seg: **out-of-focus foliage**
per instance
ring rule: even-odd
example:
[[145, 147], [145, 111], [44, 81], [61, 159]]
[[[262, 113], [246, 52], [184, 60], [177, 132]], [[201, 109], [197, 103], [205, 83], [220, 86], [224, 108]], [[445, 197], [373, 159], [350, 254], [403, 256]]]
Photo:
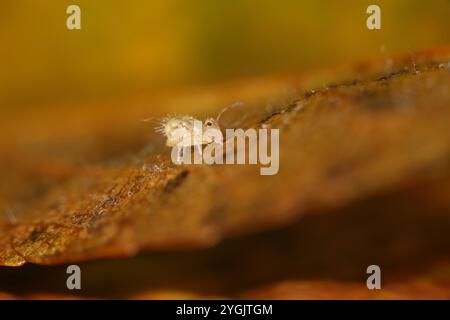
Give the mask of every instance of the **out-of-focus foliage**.
[[[132, 0], [128, 1], [110, 0], [40, 0], [5, 0], [0, 2], [0, 104], [4, 107], [27, 106], [66, 103], [94, 98], [121, 96], [151, 91], [162, 87], [185, 86], [245, 76], [279, 73], [293, 73], [307, 68], [353, 61], [362, 57], [434, 47], [450, 43], [450, 2], [445, 0], [381, 0], [376, 2], [382, 7], [382, 31], [368, 31], [365, 25], [367, 7], [372, 1], [350, 0], [301, 1], [295, 0], [246, 0], [232, 1]], [[82, 31], [68, 31], [65, 26], [66, 9], [69, 4], [79, 4], [82, 11]]]

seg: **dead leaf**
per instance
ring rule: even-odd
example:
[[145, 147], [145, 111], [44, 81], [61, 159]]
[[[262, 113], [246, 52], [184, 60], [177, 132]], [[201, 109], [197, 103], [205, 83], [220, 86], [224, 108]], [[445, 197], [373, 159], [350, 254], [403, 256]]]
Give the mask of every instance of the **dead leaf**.
[[[362, 266], [376, 259], [397, 270], [405, 267], [406, 262], [419, 261], [423, 265], [434, 259], [445, 257], [450, 240], [449, 235], [450, 120], [450, 69], [446, 67], [450, 52], [446, 49], [417, 55], [415, 70], [406, 56], [397, 57], [391, 69], [386, 71], [382, 61], [372, 61], [339, 71], [341, 79], [326, 73], [300, 80], [285, 79], [285, 85], [307, 93], [298, 96], [291, 94], [289, 103], [263, 109], [259, 103], [265, 94], [249, 84], [254, 100], [245, 101], [249, 108], [234, 111], [228, 123], [257, 127], [280, 128], [280, 172], [274, 176], [260, 176], [258, 166], [174, 166], [161, 136], [142, 136], [143, 127], [118, 130], [117, 113], [83, 126], [79, 118], [70, 126], [60, 122], [52, 128], [51, 123], [62, 120], [53, 113], [41, 116], [40, 123], [29, 129], [37, 135], [25, 138], [5, 123], [5, 133], [0, 142], [9, 151], [0, 158], [2, 177], [0, 202], [5, 213], [0, 223], [0, 265], [19, 266], [27, 262], [49, 265], [105, 258], [129, 257], [143, 251], [149, 252], [149, 266], [157, 262], [149, 281], [161, 278], [152, 292], [145, 280], [139, 288], [112, 294], [129, 297], [157, 292], [201, 292], [209, 296], [238, 296], [253, 287], [281, 281], [268, 296], [284, 296], [290, 288], [308, 288], [312, 285], [321, 297], [322, 288], [334, 290], [343, 278], [357, 279]], [[181, 260], [190, 265], [195, 274], [189, 279], [176, 278], [179, 286], [161, 275], [170, 265], [175, 271]], [[227, 276], [220, 267], [205, 267], [217, 259], [224, 259], [227, 269], [235, 256], [242, 257]], [[125, 123], [140, 112], [130, 108], [130, 114], [124, 117]], [[429, 295], [438, 297], [438, 286], [430, 286]], [[350, 284], [349, 297], [362, 291]], [[19, 115], [27, 125], [35, 115]], [[242, 281], [237, 285], [229, 281], [237, 276]], [[163, 255], [168, 251], [174, 254], [168, 261]], [[246, 92], [240, 83], [235, 92]], [[92, 289], [93, 296], [106, 293]], [[337, 270], [316, 268], [329, 265]], [[371, 247], [372, 254], [361, 253]], [[309, 282], [316, 276], [321, 280], [317, 282]], [[130, 288], [139, 283], [137, 277]], [[78, 117], [90, 114], [85, 110]], [[322, 279], [328, 275], [332, 282]]]

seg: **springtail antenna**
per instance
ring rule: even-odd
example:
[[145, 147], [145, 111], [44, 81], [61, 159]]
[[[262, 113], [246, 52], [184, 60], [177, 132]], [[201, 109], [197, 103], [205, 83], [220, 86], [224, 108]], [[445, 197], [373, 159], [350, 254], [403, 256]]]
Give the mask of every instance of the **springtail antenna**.
[[241, 102], [236, 102], [223, 108], [218, 115], [215, 122], [219, 124], [220, 119], [223, 114], [227, 111], [236, 107], [242, 106], [244, 104]]
[[144, 122], [157, 121], [157, 119], [153, 117], [151, 117], [149, 118], [143, 119], [140, 121]]

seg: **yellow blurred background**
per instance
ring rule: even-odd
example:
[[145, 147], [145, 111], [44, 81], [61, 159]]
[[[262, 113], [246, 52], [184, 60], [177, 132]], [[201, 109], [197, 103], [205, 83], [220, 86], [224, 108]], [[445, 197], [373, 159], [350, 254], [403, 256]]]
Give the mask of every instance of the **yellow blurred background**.
[[[216, 1], [206, 0], [131, 0], [127, 1], [105, 0], [1, 0], [0, 5], [0, 105], [6, 109], [70, 103], [115, 97], [123, 97], [157, 91], [163, 88], [183, 88], [261, 75], [296, 74], [308, 69], [344, 63], [379, 55], [387, 55], [397, 52], [407, 52], [450, 44], [450, 0], [387, 0], [383, 1], [347, 0], [288, 0], [278, 1], [257, 0]], [[382, 10], [382, 30], [370, 32], [366, 27], [366, 9], [369, 4], [378, 4]], [[66, 7], [72, 4], [80, 5], [82, 29], [69, 31], [66, 27]]]

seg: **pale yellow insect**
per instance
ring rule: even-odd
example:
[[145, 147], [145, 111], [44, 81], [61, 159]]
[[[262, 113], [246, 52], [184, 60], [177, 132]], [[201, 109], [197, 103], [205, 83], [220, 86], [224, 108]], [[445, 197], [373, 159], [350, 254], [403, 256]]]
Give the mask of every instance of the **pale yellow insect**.
[[[179, 146], [183, 147], [198, 146], [214, 142], [211, 137], [205, 137], [202, 133], [209, 129], [214, 129], [221, 130], [220, 123], [220, 118], [227, 110], [242, 105], [242, 103], [238, 102], [223, 108], [216, 118], [208, 118], [203, 123], [191, 116], [176, 116], [163, 118], [156, 130], [157, 132], [163, 134], [166, 138], [166, 145], [170, 147]], [[200, 126], [195, 124], [200, 122]]]

